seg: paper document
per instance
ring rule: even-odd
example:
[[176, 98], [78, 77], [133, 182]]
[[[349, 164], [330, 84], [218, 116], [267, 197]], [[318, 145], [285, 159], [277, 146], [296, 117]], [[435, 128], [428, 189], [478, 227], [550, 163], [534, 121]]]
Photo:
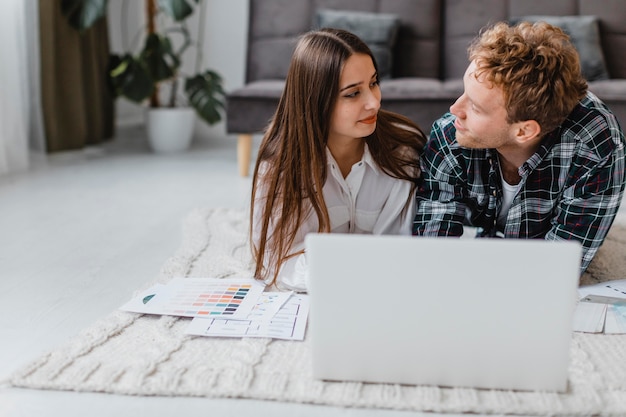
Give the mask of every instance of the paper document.
[[618, 334], [626, 333], [626, 280], [614, 280], [592, 285], [584, 286], [579, 288], [580, 301], [577, 306], [574, 315], [574, 321], [573, 325], [574, 331], [594, 333]]
[[203, 336], [232, 337], [261, 337], [291, 340], [303, 340], [304, 338], [309, 307], [309, 300], [307, 295], [286, 293], [290, 297], [283, 303], [280, 298], [284, 293], [264, 293], [260, 298], [258, 310], [274, 309], [270, 306], [280, 303], [281, 307], [273, 316], [268, 319], [268, 315], [253, 311], [246, 320], [217, 318], [194, 318], [186, 330], [187, 334]]
[[246, 318], [253, 309], [265, 286], [257, 280], [249, 278], [218, 279], [214, 278], [175, 278], [166, 284], [159, 284], [152, 287], [132, 299], [121, 307], [122, 310], [139, 313], [180, 316], [185, 317], [213, 317]]
[[264, 292], [265, 284], [252, 278], [230, 278], [226, 279], [208, 278], [175, 278], [166, 284], [157, 284], [143, 291], [119, 308], [134, 313], [193, 317], [185, 333], [195, 335], [225, 337], [258, 337], [277, 338], [289, 340], [304, 340], [309, 307], [307, 295], [294, 294], [290, 292]]
[[626, 334], [626, 305], [607, 305], [607, 312], [605, 324], [604, 333], [609, 334]]

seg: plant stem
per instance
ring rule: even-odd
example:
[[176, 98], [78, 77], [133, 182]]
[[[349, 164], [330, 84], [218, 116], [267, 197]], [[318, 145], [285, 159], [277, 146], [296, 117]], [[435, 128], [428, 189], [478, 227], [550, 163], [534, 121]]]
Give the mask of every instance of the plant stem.
[[149, 35], [156, 32], [156, 25], [155, 21], [156, 11], [156, 7], [155, 0], [146, 0], [147, 27], [147, 31]]
[[[157, 10], [155, 0], [146, 0], [146, 11], [147, 27], [147, 31], [148, 35], [154, 34], [156, 31], [156, 16]], [[150, 107], [160, 107], [158, 90], [158, 85], [156, 82], [154, 86], [154, 91], [150, 98]]]

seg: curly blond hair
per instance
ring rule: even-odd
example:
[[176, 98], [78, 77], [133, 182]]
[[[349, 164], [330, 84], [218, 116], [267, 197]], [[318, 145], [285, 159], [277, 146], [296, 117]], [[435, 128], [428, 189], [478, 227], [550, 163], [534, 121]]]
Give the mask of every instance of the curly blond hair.
[[508, 123], [512, 123], [528, 120], [536, 120], [541, 127], [543, 133], [547, 133], [558, 127], [587, 92], [587, 83], [582, 75], [578, 53], [570, 41], [569, 36], [559, 28], [544, 22], [531, 23], [523, 21], [513, 27], [501, 21], [483, 31], [469, 47], [469, 58], [476, 63], [477, 69], [474, 75], [494, 84], [503, 90]]

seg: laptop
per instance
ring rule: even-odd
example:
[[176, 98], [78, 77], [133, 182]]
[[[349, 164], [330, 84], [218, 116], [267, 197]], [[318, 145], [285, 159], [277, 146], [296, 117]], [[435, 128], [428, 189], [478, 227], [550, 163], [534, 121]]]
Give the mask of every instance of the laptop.
[[548, 242], [543, 240], [434, 238], [405, 236], [382, 236], [347, 234], [308, 234], [305, 241], [309, 271], [310, 314], [309, 329], [312, 346], [313, 375], [316, 379], [346, 381], [517, 390], [566, 391], [573, 313], [577, 301], [581, 248], [578, 242]]

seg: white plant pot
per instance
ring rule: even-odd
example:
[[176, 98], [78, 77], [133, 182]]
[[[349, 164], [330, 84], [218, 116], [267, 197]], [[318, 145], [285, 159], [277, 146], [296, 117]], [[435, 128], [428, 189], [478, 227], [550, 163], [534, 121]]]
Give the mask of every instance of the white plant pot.
[[180, 152], [188, 149], [191, 143], [194, 131], [196, 114], [194, 109], [190, 107], [181, 107], [179, 108], [148, 108], [145, 113], [145, 119], [148, 141], [152, 150], [157, 153], [167, 153]]

